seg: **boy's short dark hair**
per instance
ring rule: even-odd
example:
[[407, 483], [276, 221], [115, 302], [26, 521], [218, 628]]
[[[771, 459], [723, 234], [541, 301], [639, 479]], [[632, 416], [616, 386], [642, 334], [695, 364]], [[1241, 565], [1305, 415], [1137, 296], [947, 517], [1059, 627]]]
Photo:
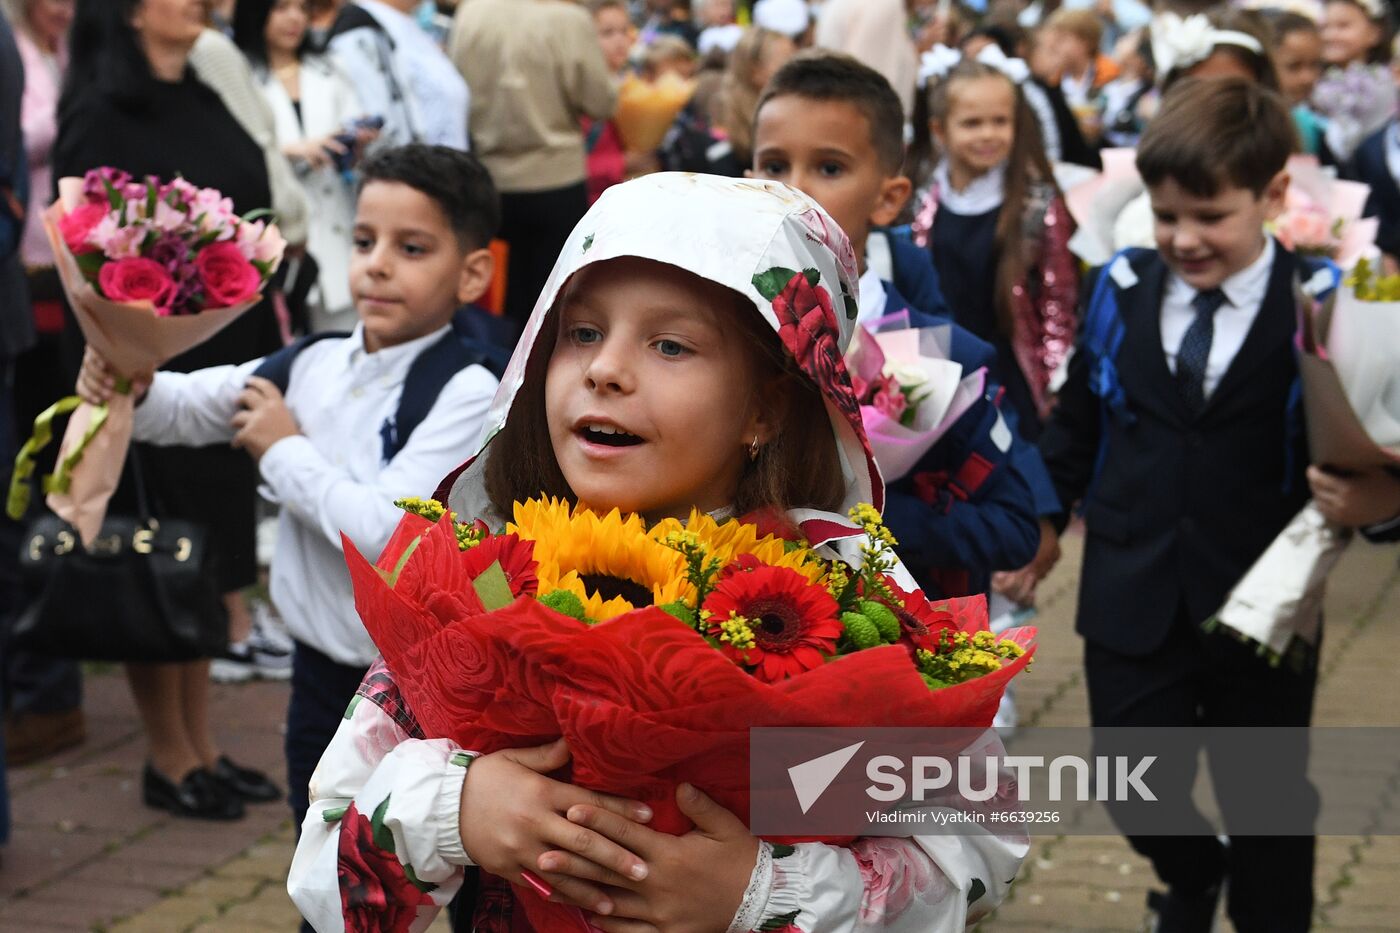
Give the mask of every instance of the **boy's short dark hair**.
[[462, 247], [469, 250], [486, 248], [496, 236], [501, 223], [500, 196], [488, 171], [474, 155], [451, 147], [416, 143], [379, 151], [360, 165], [360, 188], [373, 181], [399, 182], [417, 190], [438, 204], [446, 216]]
[[869, 124], [871, 141], [885, 171], [892, 176], [900, 173], [904, 158], [904, 113], [899, 97], [883, 75], [852, 57], [844, 54], [814, 49], [799, 53], [777, 71], [767, 85], [755, 109], [755, 122], [764, 105], [773, 98], [789, 95], [816, 101], [836, 101], [849, 103], [865, 116]]
[[1286, 104], [1276, 92], [1240, 78], [1189, 78], [1178, 82], [1164, 98], [1160, 110], [1149, 124], [1138, 146], [1136, 161], [1140, 174], [1150, 188], [1169, 178], [1197, 197], [1213, 197], [1224, 187], [1247, 188], [1258, 198], [1281, 170], [1297, 147], [1297, 131]]

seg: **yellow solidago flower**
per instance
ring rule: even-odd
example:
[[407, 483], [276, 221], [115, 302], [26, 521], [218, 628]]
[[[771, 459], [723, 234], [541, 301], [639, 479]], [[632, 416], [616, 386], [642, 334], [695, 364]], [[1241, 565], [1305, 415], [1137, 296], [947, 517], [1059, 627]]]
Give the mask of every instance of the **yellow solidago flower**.
[[617, 509], [601, 517], [583, 507], [571, 508], [566, 500], [528, 500], [514, 506], [514, 520], [506, 529], [534, 542], [540, 593], [566, 589], [580, 599], [588, 618], [598, 623], [647, 605], [663, 605], [679, 600], [688, 587], [683, 556], [647, 534], [641, 518], [633, 514], [624, 518]]

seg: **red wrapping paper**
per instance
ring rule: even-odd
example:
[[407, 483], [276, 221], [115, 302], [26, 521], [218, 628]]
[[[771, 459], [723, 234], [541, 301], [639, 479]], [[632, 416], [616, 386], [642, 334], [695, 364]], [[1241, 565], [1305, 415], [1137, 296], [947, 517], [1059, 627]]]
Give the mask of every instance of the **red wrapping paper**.
[[[572, 752], [570, 781], [578, 786], [645, 801], [654, 809], [653, 829], [680, 835], [692, 827], [673, 802], [676, 786], [689, 781], [747, 822], [749, 813], [749, 729], [766, 726], [885, 726], [889, 727], [990, 726], [1006, 684], [1028, 664], [1035, 648], [1033, 628], [1011, 633], [1028, 651], [997, 672], [932, 692], [917, 674], [907, 648], [899, 644], [859, 651], [778, 683], [763, 683], [742, 670], [685, 624], [657, 608], [641, 609], [591, 627], [522, 596], [502, 609], [486, 613], [469, 584], [482, 560], [458, 549], [455, 533], [446, 518], [435, 526], [410, 514], [373, 566], [343, 537], [359, 613], [426, 736], [450, 738], [464, 748], [480, 752], [545, 744], [563, 735]], [[579, 928], [579, 913], [515, 887], [532, 925], [542, 930]], [[968, 632], [986, 629], [985, 600], [977, 597], [949, 602], [958, 627]], [[769, 840], [850, 843], [849, 838]], [[406, 562], [403, 551], [422, 534]], [[399, 569], [393, 587], [384, 578]]]

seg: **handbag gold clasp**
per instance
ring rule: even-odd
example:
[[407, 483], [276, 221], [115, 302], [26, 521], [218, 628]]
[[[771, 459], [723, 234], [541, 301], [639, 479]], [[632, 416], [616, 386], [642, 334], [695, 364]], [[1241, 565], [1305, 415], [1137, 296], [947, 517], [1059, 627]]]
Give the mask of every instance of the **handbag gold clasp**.
[[177, 562], [185, 562], [191, 557], [193, 549], [191, 538], [185, 537], [180, 537], [177, 542], [177, 546], [174, 557]]
[[139, 554], [146, 555], [151, 553], [153, 549], [152, 541], [153, 543], [154, 532], [150, 529], [139, 529], [134, 533], [132, 541], [132, 550]]
[[76, 545], [76, 538], [72, 532], [66, 530], [58, 532], [56, 536], [56, 544], [54, 551], [55, 555], [65, 555], [71, 552]]
[[120, 553], [121, 549], [122, 541], [119, 535], [114, 534], [104, 537], [95, 538], [89, 548], [90, 552], [101, 555], [115, 555]]

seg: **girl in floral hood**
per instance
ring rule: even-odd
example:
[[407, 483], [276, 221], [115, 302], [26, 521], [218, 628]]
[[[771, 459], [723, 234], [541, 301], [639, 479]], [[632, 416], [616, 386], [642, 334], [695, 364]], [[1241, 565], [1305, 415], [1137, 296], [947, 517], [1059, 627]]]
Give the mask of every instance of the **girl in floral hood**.
[[[496, 398], [481, 452], [446, 480], [440, 493], [455, 512], [501, 526], [516, 500], [558, 495], [602, 511], [618, 508], [655, 520], [687, 517], [694, 506], [718, 517], [745, 516], [856, 564], [863, 533], [844, 516], [858, 502], [882, 506], [883, 490], [842, 358], [856, 321], [854, 257], [842, 232], [813, 201], [780, 183], [660, 173], [609, 189], [574, 230], [532, 314]], [[814, 843], [776, 847], [751, 835], [741, 819], [689, 785], [679, 788], [676, 803], [697, 828], [679, 837], [650, 830], [651, 808], [545, 777], [569, 761], [565, 743], [475, 756], [446, 739], [425, 739], [386, 670], [372, 670], [311, 781], [311, 806], [291, 870], [288, 891], [318, 930], [420, 930], [457, 894], [468, 868], [553, 891], [550, 897], [587, 910], [594, 928], [613, 933], [731, 931], [960, 930], [999, 903], [1026, 850], [1026, 841], [985, 835], [858, 839], [850, 848]], [[496, 887], [475, 897], [476, 930], [524, 930], [523, 916]], [[341, 818], [350, 806], [382, 828], [368, 842]], [[895, 577], [914, 589], [901, 567]]]

